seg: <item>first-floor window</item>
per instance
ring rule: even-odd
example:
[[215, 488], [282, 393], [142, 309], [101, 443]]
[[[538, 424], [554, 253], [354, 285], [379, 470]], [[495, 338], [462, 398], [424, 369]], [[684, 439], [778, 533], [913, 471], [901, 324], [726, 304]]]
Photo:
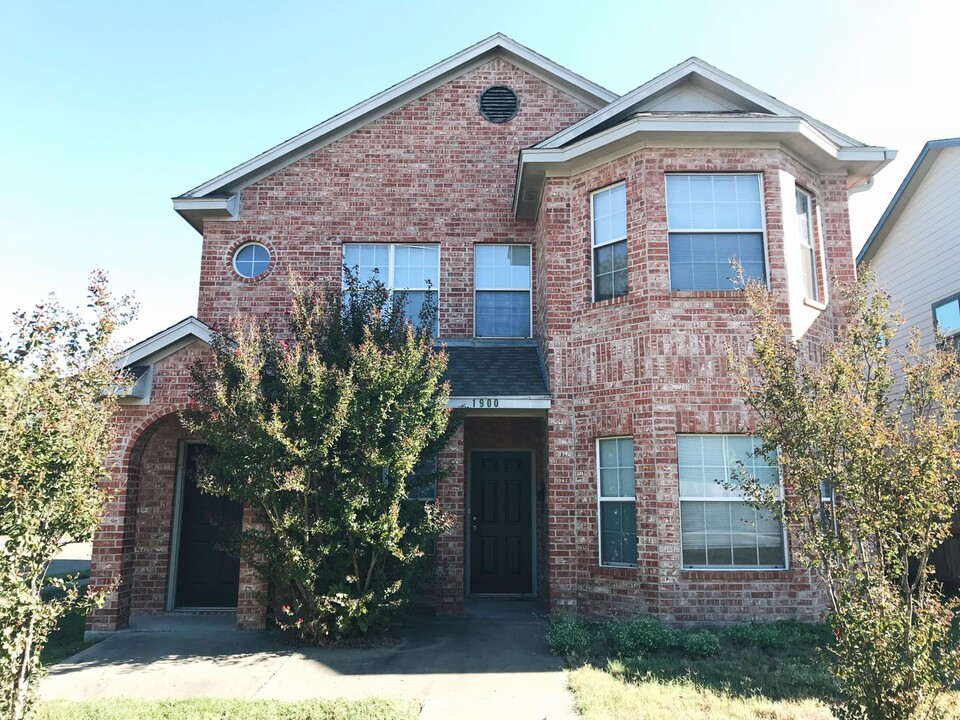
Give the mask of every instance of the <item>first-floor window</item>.
[[779, 472], [762, 457], [754, 454], [760, 443], [756, 438], [740, 435], [679, 435], [677, 441], [680, 496], [682, 565], [689, 568], [786, 568], [784, 532], [780, 519], [768, 510], [754, 508], [744, 500], [742, 492], [736, 488], [738, 470], [748, 473], [764, 485], [779, 485]]
[[935, 327], [942, 336], [953, 343], [954, 347], [960, 350], [960, 294], [934, 304], [933, 308]]
[[405, 483], [407, 499], [428, 502], [436, 501], [437, 489], [438, 456], [434, 455], [429, 455], [423, 457], [417, 462]]
[[637, 547], [633, 440], [629, 438], [602, 438], [597, 440], [600, 554], [601, 565], [624, 566], [637, 566]]
[[[343, 245], [344, 265], [351, 269], [356, 269], [360, 281], [364, 282], [376, 275], [391, 293], [402, 292], [406, 299], [405, 313], [408, 320], [416, 326], [419, 322], [420, 311], [429, 296], [439, 309], [439, 244], [398, 244], [348, 243]], [[439, 330], [437, 321], [433, 329], [435, 336]]]

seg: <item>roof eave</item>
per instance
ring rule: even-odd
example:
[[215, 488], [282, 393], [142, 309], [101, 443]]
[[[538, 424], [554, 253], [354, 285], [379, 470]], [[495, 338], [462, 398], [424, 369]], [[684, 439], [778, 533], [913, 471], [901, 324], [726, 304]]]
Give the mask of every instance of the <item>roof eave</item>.
[[780, 143], [790, 141], [790, 151], [815, 166], [830, 164], [830, 174], [847, 174], [849, 187], [855, 185], [881, 169], [895, 157], [895, 152], [886, 148], [861, 146], [839, 147], [804, 118], [771, 116], [754, 118], [686, 117], [638, 117], [564, 147], [552, 148], [531, 148], [521, 151], [514, 197], [514, 212], [518, 217], [533, 218], [537, 215], [547, 174], [562, 175], [564, 166], [579, 173], [593, 157], [602, 162], [642, 146], [650, 138], [683, 137], [727, 135], [731, 138], [762, 140]]
[[203, 197], [197, 198], [179, 196], [172, 199], [174, 210], [182, 217], [196, 230], [202, 234], [204, 220], [208, 219], [219, 220], [235, 220], [239, 217], [240, 205], [240, 194], [234, 194], [228, 197], [218, 198]]
[[501, 54], [528, 72], [560, 88], [595, 108], [604, 107], [619, 96], [498, 33], [395, 85], [304, 132], [188, 191], [177, 199], [198, 198], [225, 191], [235, 193], [247, 185], [336, 140], [441, 85], [449, 79], [483, 63], [491, 57]]
[[619, 98], [606, 107], [574, 124], [536, 145], [537, 148], [558, 147], [571, 143], [606, 121], [615, 120], [619, 114], [629, 114], [629, 108], [653, 97], [692, 75], [714, 84], [752, 104], [784, 117], [795, 116], [803, 119], [837, 145], [855, 147], [863, 144], [816, 119], [696, 57], [692, 57]]
[[921, 150], [910, 169], [865, 243], [858, 254], [856, 260], [857, 265], [872, 260], [883, 241], [902, 213], [904, 208], [923, 180], [936, 158], [944, 148], [960, 146], [960, 138], [949, 138], [940, 140], [928, 141]]
[[126, 349], [114, 363], [115, 368], [121, 369], [140, 364], [147, 364], [161, 357], [165, 356], [194, 341], [199, 340], [207, 344], [211, 344], [213, 333], [209, 326], [192, 315], [167, 328]]

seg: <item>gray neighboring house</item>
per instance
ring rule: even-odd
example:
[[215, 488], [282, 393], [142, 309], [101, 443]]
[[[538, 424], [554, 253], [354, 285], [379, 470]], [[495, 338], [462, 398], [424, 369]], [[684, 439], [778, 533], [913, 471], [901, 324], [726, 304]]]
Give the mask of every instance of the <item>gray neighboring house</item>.
[[[865, 262], [875, 269], [880, 286], [889, 292], [895, 301], [901, 303], [906, 327], [919, 327], [924, 343], [933, 343], [935, 326], [960, 348], [960, 242], [960, 137], [930, 141], [926, 143], [857, 258], [858, 265]], [[954, 515], [954, 537], [946, 542], [935, 554], [937, 574], [945, 582], [960, 588], [960, 511]], [[893, 344], [899, 349], [906, 344], [910, 333], [900, 332]]]

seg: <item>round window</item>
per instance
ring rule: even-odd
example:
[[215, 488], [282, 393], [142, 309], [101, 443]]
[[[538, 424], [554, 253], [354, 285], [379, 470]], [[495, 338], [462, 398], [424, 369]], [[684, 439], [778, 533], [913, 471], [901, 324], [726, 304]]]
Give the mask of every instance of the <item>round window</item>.
[[270, 263], [270, 253], [266, 247], [258, 243], [248, 243], [238, 248], [234, 255], [233, 264], [235, 271], [244, 278], [257, 278], [266, 272]]

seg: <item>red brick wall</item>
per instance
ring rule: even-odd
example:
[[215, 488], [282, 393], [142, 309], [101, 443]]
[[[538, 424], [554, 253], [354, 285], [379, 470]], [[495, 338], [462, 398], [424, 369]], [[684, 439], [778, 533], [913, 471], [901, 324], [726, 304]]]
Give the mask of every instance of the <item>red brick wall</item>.
[[[178, 441], [190, 437], [180, 424], [177, 414], [188, 407], [192, 382], [189, 368], [203, 355], [203, 345], [196, 343], [155, 363], [151, 396], [148, 405], [121, 405], [115, 417], [116, 441], [106, 464], [111, 476], [102, 485], [108, 497], [100, 527], [95, 535], [91, 563], [91, 588], [116, 586], [102, 607], [89, 615], [87, 629], [97, 631], [110, 631], [125, 627], [131, 614], [152, 614], [165, 610]], [[241, 563], [241, 594], [237, 617], [245, 627], [263, 627], [262, 611], [253, 597], [253, 588], [262, 589], [245, 564]]]
[[[281, 324], [288, 306], [288, 274], [337, 282], [344, 242], [435, 242], [440, 244], [441, 337], [473, 336], [473, 245], [477, 242], [533, 243], [534, 331], [544, 355], [554, 399], [546, 421], [547, 439], [536, 464], [547, 475], [540, 549], [552, 611], [588, 614], [658, 613], [669, 621], [690, 623], [781, 616], [813, 617], [823, 604], [803, 570], [751, 572], [683, 571], [680, 566], [676, 433], [744, 431], [751, 423], [723, 356], [729, 346], [745, 353], [750, 329], [742, 297], [725, 292], [670, 292], [663, 174], [671, 171], [762, 172], [770, 284], [788, 321], [778, 170], [786, 170], [815, 195], [823, 214], [823, 246], [830, 276], [852, 280], [854, 270], [843, 178], [820, 178], [778, 150], [645, 148], [572, 178], [548, 178], [537, 221], [517, 220], [511, 212], [518, 152], [589, 114], [590, 108], [497, 58], [243, 190], [240, 220], [205, 223], [198, 316], [213, 326], [253, 311]], [[159, 551], [169, 470], [147, 440], [153, 422], [185, 406], [189, 381], [187, 369], [198, 351], [191, 348], [159, 363], [150, 407], [126, 407], [117, 415], [121, 438], [112, 461], [111, 499], [94, 554], [94, 584], [121, 574], [125, 581], [91, 622], [92, 629], [122, 626], [130, 607], [153, 610], [163, 560]], [[634, 437], [640, 565], [636, 570], [599, 568], [597, 557], [595, 439], [616, 433]], [[438, 486], [439, 503], [455, 524], [436, 544], [442, 574], [437, 609], [455, 613], [462, 609], [464, 586], [465, 449], [488, 443], [523, 443], [519, 420], [470, 420], [440, 457], [452, 471]], [[621, 179], [627, 184], [629, 296], [599, 303], [591, 300], [590, 192]], [[478, 94], [490, 84], [506, 84], [518, 91], [522, 108], [514, 120], [498, 126], [484, 121], [475, 110]], [[267, 277], [245, 281], [231, 270], [233, 249], [252, 239], [269, 246], [274, 260]], [[254, 601], [260, 585], [243, 570], [239, 622], [256, 627], [264, 618]], [[838, 313], [833, 306], [808, 331], [808, 353], [833, 332]], [[145, 507], [141, 526], [132, 521], [140, 502]], [[143, 579], [144, 587], [131, 594], [130, 578]], [[160, 480], [146, 493], [147, 472]], [[174, 441], [157, 430], [157, 443]]]
[[[789, 171], [818, 196], [824, 215], [824, 244], [830, 276], [852, 278], [853, 262], [842, 181], [819, 178], [781, 152], [764, 150], [644, 149], [569, 179], [548, 179], [537, 227], [539, 295], [538, 329], [555, 398], [549, 416], [548, 465], [551, 607], [554, 611], [609, 616], [653, 611], [671, 622], [690, 623], [788, 616], [814, 618], [824, 607], [807, 571], [681, 571], [676, 438], [677, 433], [740, 433], [752, 423], [724, 358], [728, 347], [742, 355], [749, 346], [749, 323], [743, 299], [733, 292], [670, 292], [664, 174], [671, 171], [756, 172], [763, 174], [769, 282], [788, 324], [782, 217], [778, 169]], [[598, 437], [628, 435], [634, 438], [640, 566], [636, 569], [600, 568], [598, 559], [595, 442]], [[629, 296], [596, 303], [591, 298], [590, 192], [623, 179], [627, 186]], [[809, 333], [813, 339], [829, 335], [835, 320], [832, 307], [821, 316]]]
[[[238, 221], [205, 223], [198, 318], [210, 324], [222, 324], [237, 313], [254, 312], [281, 319], [287, 308], [287, 278], [291, 272], [313, 279], [338, 281], [344, 242], [433, 242], [441, 245], [441, 337], [473, 337], [473, 244], [479, 242], [532, 242], [533, 222], [513, 217], [513, 191], [518, 153], [592, 112], [590, 108], [501, 59], [494, 59], [247, 188], [241, 193], [241, 216]], [[268, 277], [257, 282], [242, 281], [232, 270], [231, 259], [235, 247], [253, 239], [269, 245], [275, 260]], [[521, 99], [519, 113], [508, 123], [492, 124], [478, 115], [477, 98], [492, 83], [511, 86]]]

